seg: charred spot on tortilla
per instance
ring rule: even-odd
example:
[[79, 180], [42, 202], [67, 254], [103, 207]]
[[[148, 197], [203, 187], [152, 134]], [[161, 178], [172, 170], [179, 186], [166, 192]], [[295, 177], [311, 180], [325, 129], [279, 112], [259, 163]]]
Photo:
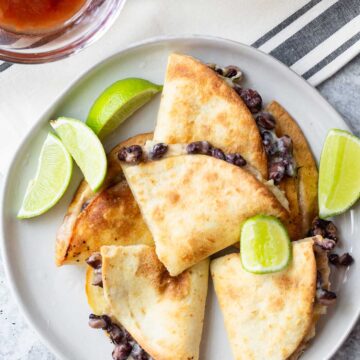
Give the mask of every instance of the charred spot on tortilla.
[[135, 275], [144, 277], [148, 278], [157, 290], [161, 293], [167, 292], [171, 297], [178, 298], [182, 298], [187, 297], [189, 293], [190, 277], [188, 272], [184, 272], [179, 275], [175, 277], [171, 277], [169, 273], [161, 262], [159, 262], [155, 253], [151, 252], [145, 251], [139, 254], [139, 264], [137, 269]]

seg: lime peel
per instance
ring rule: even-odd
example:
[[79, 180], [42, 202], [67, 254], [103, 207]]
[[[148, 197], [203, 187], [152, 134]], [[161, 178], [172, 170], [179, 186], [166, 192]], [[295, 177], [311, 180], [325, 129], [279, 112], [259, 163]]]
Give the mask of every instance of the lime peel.
[[49, 133], [42, 147], [35, 177], [29, 182], [22, 205], [17, 215], [18, 218], [22, 219], [34, 217], [42, 214], [48, 210], [56, 204], [65, 192], [70, 182], [73, 168], [73, 162], [70, 155], [60, 140], [54, 134]]
[[287, 267], [291, 259], [292, 249], [290, 239], [286, 229], [278, 219], [272, 216], [261, 215], [257, 215], [244, 222], [241, 232], [240, 253], [242, 264], [245, 270], [252, 273], [263, 274], [280, 271]]
[[153, 83], [147, 80], [138, 78], [125, 78], [114, 83], [104, 90], [95, 101], [90, 110], [87, 118], [86, 123], [100, 138], [104, 138], [117, 128], [124, 121], [153, 98], [153, 96], [162, 90], [162, 86]]
[[319, 207], [320, 217], [325, 219], [342, 213], [349, 209], [360, 197], [360, 139], [350, 133], [350, 132], [338, 129], [331, 129], [326, 138], [321, 155], [319, 177]]

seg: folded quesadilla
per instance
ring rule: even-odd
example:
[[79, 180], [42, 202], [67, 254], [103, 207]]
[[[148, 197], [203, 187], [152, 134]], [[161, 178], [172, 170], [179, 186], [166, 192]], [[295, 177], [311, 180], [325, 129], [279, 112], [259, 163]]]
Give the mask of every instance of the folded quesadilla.
[[259, 171], [265, 180], [267, 177], [267, 167], [266, 156], [259, 131], [251, 113], [241, 98], [225, 79], [220, 76], [207, 65], [190, 56], [174, 53], [169, 56], [156, 127], [154, 133], [154, 141], [169, 144], [187, 143], [206, 140], [226, 153], [240, 153], [247, 161], [251, 165]]
[[83, 262], [93, 252], [99, 250], [102, 245], [110, 245], [153, 244], [152, 237], [142, 217], [139, 209], [128, 186], [117, 158], [117, 154], [122, 147], [134, 144], [143, 144], [152, 137], [152, 133], [136, 135], [118, 145], [108, 154], [108, 172], [102, 188], [99, 193], [94, 194], [85, 180], [81, 183], [69, 207], [62, 224], [57, 233], [56, 252], [56, 264], [60, 265], [79, 262]]
[[172, 276], [176, 276], [186, 269], [213, 254], [239, 241], [241, 224], [246, 219], [257, 214], [263, 214], [276, 216], [285, 224], [287, 224], [288, 213], [269, 189], [246, 170], [213, 157], [202, 155], [181, 155], [143, 163], [133, 166], [124, 166], [125, 176], [155, 241], [157, 255]]
[[[153, 247], [142, 245], [135, 245], [131, 246], [103, 246], [101, 249], [103, 289], [90, 285], [92, 271], [88, 272], [86, 286], [89, 304], [97, 315], [106, 315], [115, 323], [124, 327], [138, 345], [151, 357], [156, 360], [186, 360], [190, 359], [197, 360], [199, 356], [199, 347], [201, 338], [208, 283], [209, 260], [203, 261], [176, 277], [171, 277], [156, 255]], [[93, 316], [93, 319], [101, 319]]]
[[235, 359], [274, 360], [297, 359], [305, 349], [307, 343], [315, 334], [315, 324], [321, 314], [326, 312], [326, 305], [337, 296], [329, 290], [329, 270], [326, 252], [321, 250], [314, 244], [324, 240], [320, 236], [297, 241], [292, 243], [293, 249], [293, 257], [290, 266], [283, 271], [276, 273], [259, 275], [246, 272], [242, 267], [239, 254], [231, 254], [211, 261], [211, 272], [216, 292], [224, 318], [226, 329]]
[[310, 227], [311, 223], [318, 213], [317, 189], [318, 179], [318, 172], [315, 160], [313, 156], [310, 148], [302, 131], [297, 123], [283, 107], [274, 100], [265, 109], [273, 115], [276, 121], [275, 128], [276, 135], [279, 137], [286, 135], [290, 137], [292, 141], [292, 146], [293, 154], [297, 168], [297, 173], [295, 177], [286, 177], [280, 182], [279, 187], [284, 191], [289, 202], [289, 209], [292, 222], [296, 224], [297, 232], [294, 238], [299, 239], [305, 237]]

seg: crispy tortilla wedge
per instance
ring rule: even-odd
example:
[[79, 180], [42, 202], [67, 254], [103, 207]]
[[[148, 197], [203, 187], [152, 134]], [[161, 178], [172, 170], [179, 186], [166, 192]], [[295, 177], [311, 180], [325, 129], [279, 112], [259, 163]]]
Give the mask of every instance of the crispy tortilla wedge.
[[316, 322], [321, 313], [318, 307], [314, 305], [316, 289], [317, 270], [322, 271], [322, 267], [328, 270], [328, 263], [323, 262], [321, 267], [317, 262], [313, 248], [313, 239], [309, 238], [293, 243], [293, 259], [288, 268], [278, 273], [258, 275], [246, 272], [242, 267], [239, 254], [231, 254], [211, 261], [211, 272], [216, 292], [224, 318], [226, 328], [235, 360], [264, 360], [262, 359], [273, 360], [297, 359], [306, 346], [306, 344], [315, 333], [314, 328]]
[[280, 188], [284, 191], [289, 202], [290, 214], [294, 230], [296, 229], [295, 238], [300, 239], [306, 236], [312, 221], [318, 214], [317, 188], [318, 180], [318, 172], [315, 160], [313, 156], [310, 148], [302, 131], [297, 123], [283, 107], [274, 100], [266, 107], [266, 111], [270, 112], [276, 119], [276, 127], [275, 129], [277, 136], [287, 135], [292, 139], [293, 145], [293, 153], [298, 169], [297, 177], [291, 178], [285, 178], [280, 184]]
[[157, 360], [179, 360], [198, 359], [208, 284], [209, 260], [204, 260], [187, 271], [176, 277], [170, 277], [164, 266], [158, 260], [153, 247], [142, 245], [132, 246], [102, 246], [101, 251], [103, 264], [102, 269], [105, 299], [109, 307], [111, 316], [125, 328], [145, 351]]
[[287, 224], [288, 213], [269, 189], [246, 170], [212, 157], [201, 155], [182, 155], [132, 166], [124, 166], [125, 176], [155, 241], [157, 255], [172, 276], [176, 276], [186, 269], [213, 254], [239, 241], [241, 224], [246, 219], [257, 214], [274, 215]]
[[267, 176], [267, 161], [260, 134], [252, 115], [238, 94], [214, 71], [200, 61], [189, 56], [173, 53], [169, 57], [157, 122], [154, 134], [154, 141], [163, 142], [170, 144], [183, 143], [206, 140], [228, 153], [239, 153], [254, 167], [260, 172], [265, 180]]
[[81, 183], [69, 207], [62, 224], [57, 232], [56, 251], [56, 262], [58, 266], [71, 263], [82, 262], [93, 252], [98, 251], [102, 245], [111, 245], [115, 244], [126, 245], [142, 243], [152, 245], [153, 241], [150, 233], [142, 217], [138, 207], [123, 175], [121, 167], [117, 158], [117, 154], [121, 147], [136, 144], [143, 144], [152, 137], [152, 133], [135, 136], [116, 146], [108, 155], [108, 172], [102, 190], [95, 195], [85, 181]]

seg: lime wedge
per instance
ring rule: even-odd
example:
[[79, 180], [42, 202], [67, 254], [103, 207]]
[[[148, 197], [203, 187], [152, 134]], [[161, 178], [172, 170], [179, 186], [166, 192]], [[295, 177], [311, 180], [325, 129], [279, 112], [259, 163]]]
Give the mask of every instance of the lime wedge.
[[162, 89], [162, 86], [154, 84], [146, 80], [138, 78], [127, 78], [116, 82], [102, 92], [91, 107], [86, 123], [100, 138], [104, 138], [109, 134], [136, 111], [149, 101], [156, 94]]
[[319, 180], [319, 210], [321, 218], [327, 218], [344, 212], [354, 204], [360, 195], [360, 139], [346, 131], [336, 129], [332, 129], [328, 134], [323, 147], [320, 163]]
[[103, 147], [99, 139], [92, 130], [81, 121], [65, 117], [61, 117], [56, 120], [49, 121], [50, 123], [61, 139], [64, 145], [82, 171], [86, 180], [93, 191], [97, 191], [103, 183], [107, 170], [107, 158]]
[[69, 184], [71, 178], [73, 166], [72, 159], [64, 146], [58, 138], [54, 134], [49, 133], [42, 148], [35, 177], [29, 182], [21, 208], [18, 213], [18, 218], [30, 218], [42, 214], [55, 205], [65, 192]]
[[288, 264], [291, 258], [291, 245], [289, 236], [285, 228], [277, 218], [271, 216], [257, 215], [247, 220], [243, 225], [241, 233], [240, 251], [242, 264], [245, 270], [252, 273], [259, 273], [259, 274], [276, 272], [285, 268]]

